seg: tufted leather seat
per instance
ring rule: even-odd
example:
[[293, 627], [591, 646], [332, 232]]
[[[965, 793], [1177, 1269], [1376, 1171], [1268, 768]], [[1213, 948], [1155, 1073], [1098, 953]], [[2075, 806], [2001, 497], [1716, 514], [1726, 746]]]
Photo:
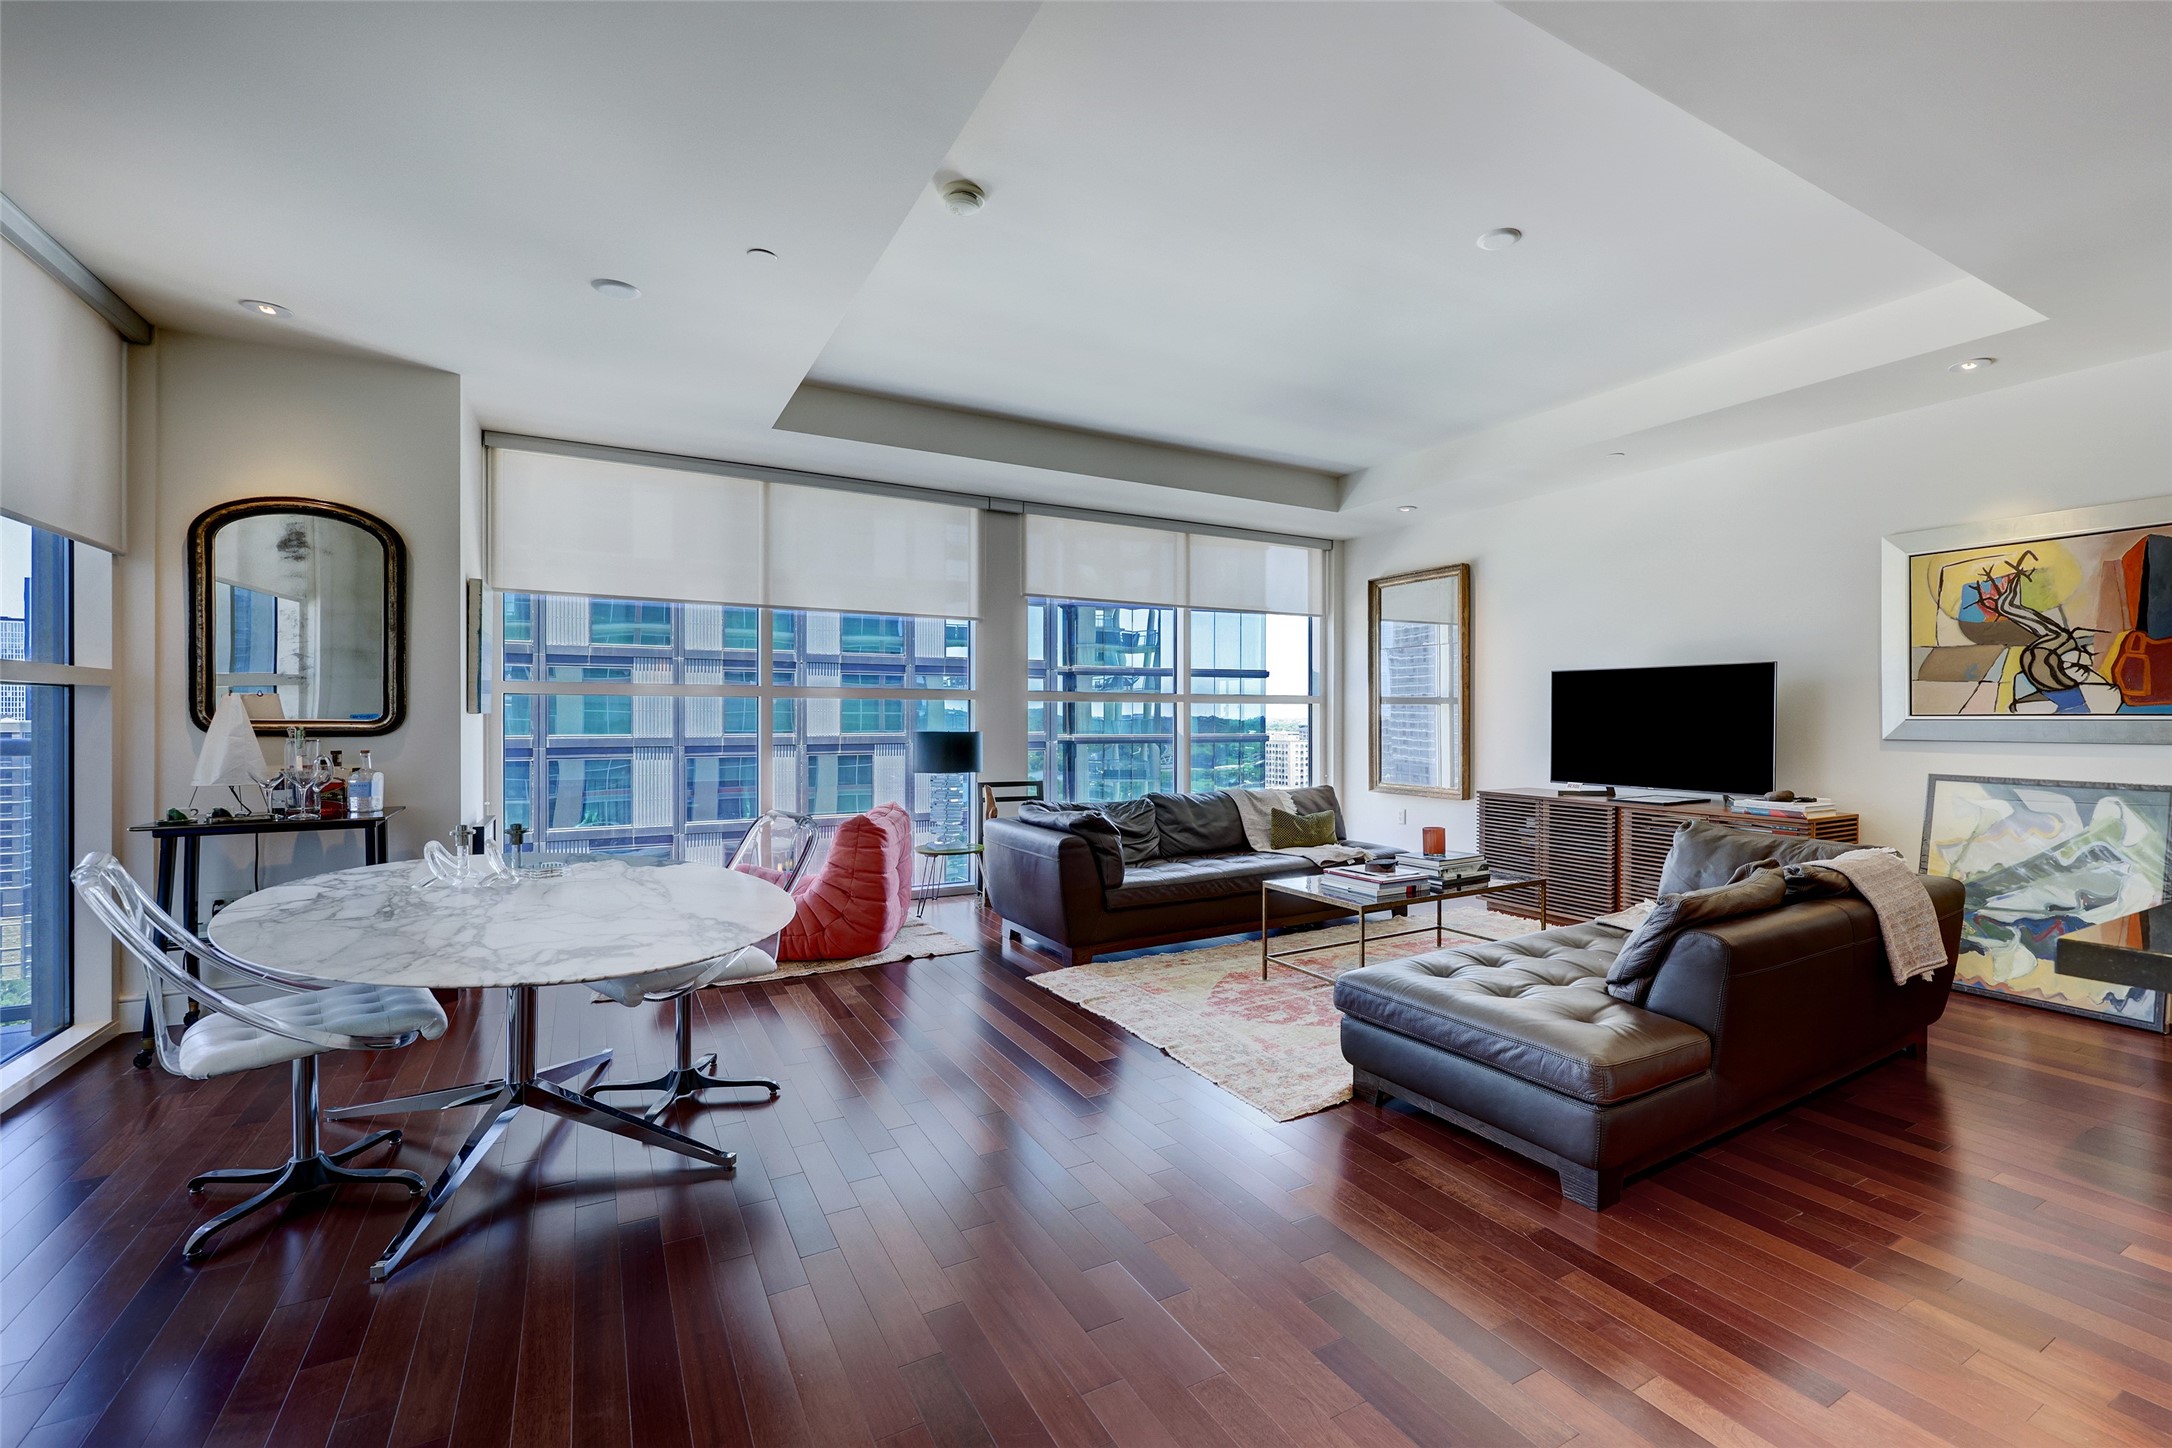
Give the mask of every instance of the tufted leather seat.
[[1105, 889], [1107, 908], [1119, 910], [1184, 901], [1217, 899], [1243, 894], [1256, 904], [1262, 879], [1315, 873], [1315, 867], [1301, 857], [1265, 852], [1241, 852], [1167, 858], [1126, 866], [1122, 883]]
[[[428, 991], [415, 988], [346, 984], [262, 1002], [257, 1007], [263, 1015], [283, 1023], [348, 1036], [383, 1038], [418, 1030], [424, 1039], [437, 1039], [449, 1024], [442, 1008]], [[182, 1075], [202, 1080], [312, 1056], [322, 1049], [314, 1044], [264, 1031], [226, 1014], [207, 1014], [186, 1030], [179, 1044], [177, 1062]]]
[[1623, 1101], [1706, 1070], [1713, 1057], [1708, 1035], [1692, 1025], [1616, 999], [1605, 991], [1605, 975], [1625, 936], [1602, 926], [1584, 925], [1411, 957], [1346, 973], [1335, 984], [1335, 1005], [1346, 1015], [1461, 1055], [1547, 1088], [1599, 1105]]

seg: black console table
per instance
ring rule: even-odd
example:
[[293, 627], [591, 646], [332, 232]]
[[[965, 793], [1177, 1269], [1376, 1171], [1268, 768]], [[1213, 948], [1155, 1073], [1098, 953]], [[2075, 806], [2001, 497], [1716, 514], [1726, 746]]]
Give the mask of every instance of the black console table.
[[[380, 814], [317, 819], [244, 816], [154, 823], [130, 826], [129, 833], [149, 833], [156, 843], [155, 896], [159, 907], [173, 914], [177, 872], [181, 891], [180, 922], [192, 931], [199, 930], [201, 843], [207, 837], [241, 835], [258, 836], [360, 830], [364, 832], [365, 865], [384, 863], [388, 852], [387, 823], [405, 807], [395, 805]], [[133, 1062], [137, 1069], [147, 1068], [153, 1060], [153, 1023], [148, 999], [146, 1000], [141, 1046]], [[198, 959], [190, 955], [185, 963], [191, 975], [199, 971]]]

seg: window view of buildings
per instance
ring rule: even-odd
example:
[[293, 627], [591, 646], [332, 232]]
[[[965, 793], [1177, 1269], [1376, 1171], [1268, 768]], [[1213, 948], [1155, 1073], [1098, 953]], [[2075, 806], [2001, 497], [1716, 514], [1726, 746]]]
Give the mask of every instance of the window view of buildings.
[[1312, 698], [1318, 688], [1313, 619], [1301, 616], [1043, 599], [1028, 599], [1028, 669], [1029, 705], [1029, 776], [1042, 779], [1050, 798], [1095, 803], [1181, 788], [1278, 787], [1311, 783]]
[[1443, 710], [1455, 706], [1453, 682], [1445, 665], [1454, 628], [1446, 623], [1382, 620], [1379, 629], [1379, 773], [1383, 783], [1436, 787], [1453, 777], [1452, 760], [1443, 759], [1443, 749], [1451, 736], [1445, 725]]
[[[536, 850], [636, 852], [722, 863], [765, 807], [837, 819], [887, 801], [906, 805], [922, 840], [963, 841], [972, 837], [970, 780], [912, 773], [909, 737], [914, 730], [971, 729], [974, 629], [971, 621], [524, 594], [502, 594], [501, 820], [522, 826]], [[1044, 779], [1052, 799], [1126, 799], [1156, 790], [1309, 784], [1317, 677], [1315, 622], [1311, 617], [1028, 599], [1029, 777]], [[970, 863], [955, 860], [950, 873], [966, 880]]]
[[922, 839], [963, 840], [971, 831], [965, 778], [911, 773], [909, 732], [971, 728], [971, 701], [926, 696], [971, 688], [973, 631], [970, 621], [598, 599], [535, 594], [502, 595], [502, 820], [524, 826], [534, 847], [551, 852], [649, 852], [721, 864], [765, 807], [837, 819], [889, 801], [906, 805]]
[[[70, 689], [54, 685], [0, 684], [0, 1061], [58, 1032], [69, 1020], [69, 884], [70, 846], [68, 769]], [[0, 518], [0, 659], [68, 663], [71, 544], [66, 538]]]

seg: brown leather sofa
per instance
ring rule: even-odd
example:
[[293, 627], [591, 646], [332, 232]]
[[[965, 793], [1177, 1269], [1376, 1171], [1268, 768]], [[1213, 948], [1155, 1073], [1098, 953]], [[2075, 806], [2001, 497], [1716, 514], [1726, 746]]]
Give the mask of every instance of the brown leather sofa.
[[[1098, 954], [1260, 929], [1263, 878], [1317, 874], [1319, 868], [1301, 857], [1251, 850], [1235, 802], [1225, 790], [1186, 795], [1152, 794], [1141, 800], [1094, 806], [1062, 806], [1024, 811], [1018, 820], [994, 819], [985, 823], [983, 863], [989, 901], [1012, 939], [1026, 938], [1067, 965], [1085, 964]], [[1298, 812], [1335, 811], [1337, 839], [1377, 857], [1396, 853], [1391, 847], [1344, 840], [1341, 813], [1331, 786], [1291, 791]], [[1321, 909], [1293, 896], [1269, 896], [1270, 921], [1276, 927], [1329, 920], [1348, 913]]]
[[[1556, 1170], [1564, 1196], [1594, 1210], [1613, 1204], [1627, 1175], [1651, 1167], [1904, 1050], [1922, 1055], [1927, 1027], [1943, 1012], [1952, 981], [1964, 890], [1954, 880], [1923, 877], [1939, 918], [1948, 964], [1933, 977], [1895, 984], [1872, 908], [1854, 896], [1804, 901], [1687, 930], [1674, 938], [1640, 1006], [1608, 993], [1604, 979], [1627, 935], [1604, 925], [1583, 924], [1371, 966], [1341, 975], [1334, 989], [1343, 1046], [1361, 1101], [1396, 1097]], [[1693, 825], [1679, 834], [1662, 877], [1662, 894], [1724, 884], [1744, 862], [1770, 858], [1783, 864], [1826, 858], [1856, 847]]]

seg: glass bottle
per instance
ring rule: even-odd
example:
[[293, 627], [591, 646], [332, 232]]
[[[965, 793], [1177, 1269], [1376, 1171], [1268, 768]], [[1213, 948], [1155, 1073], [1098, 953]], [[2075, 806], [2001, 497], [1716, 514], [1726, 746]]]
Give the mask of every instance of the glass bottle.
[[371, 749], [360, 750], [360, 763], [349, 780], [348, 808], [355, 816], [381, 816], [384, 810], [383, 791], [384, 787], [383, 774], [374, 768]]
[[348, 813], [348, 785], [340, 760], [340, 751], [332, 751], [329, 758], [320, 757], [317, 767], [320, 817], [327, 819], [346, 818]]

